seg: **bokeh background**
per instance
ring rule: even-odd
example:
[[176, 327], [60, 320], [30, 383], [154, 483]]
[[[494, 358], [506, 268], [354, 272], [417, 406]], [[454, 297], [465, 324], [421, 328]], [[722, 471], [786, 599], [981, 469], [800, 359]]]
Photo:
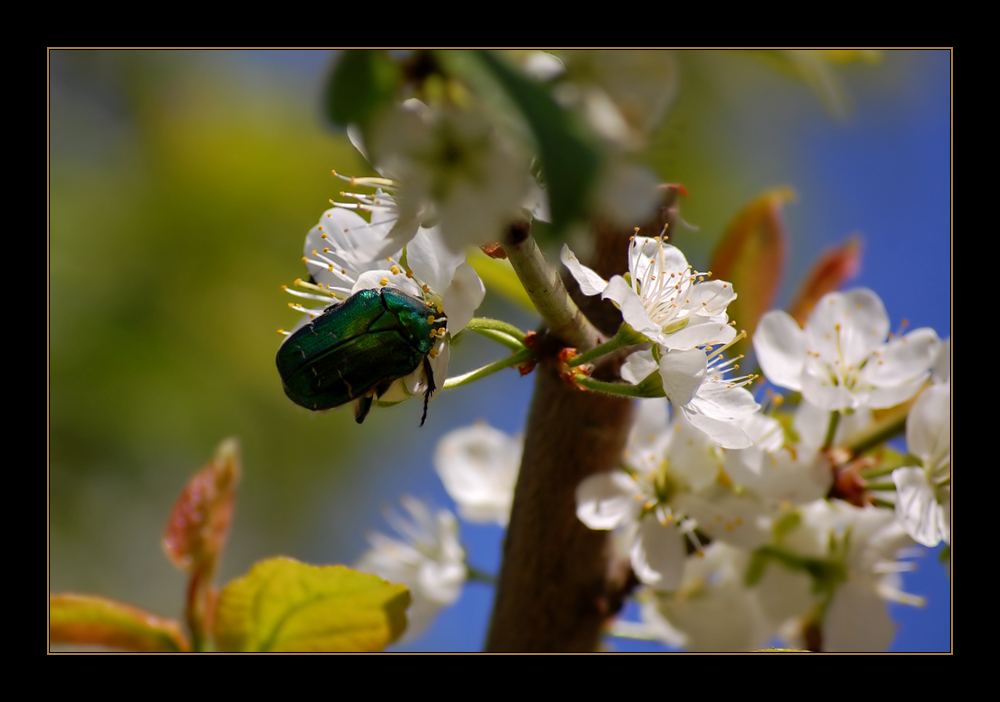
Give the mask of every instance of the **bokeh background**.
[[[231, 538], [219, 574], [220, 585], [246, 572], [255, 561], [280, 554], [315, 564], [351, 563], [365, 550], [367, 530], [390, 531], [381, 513], [406, 493], [452, 508], [432, 468], [433, 447], [444, 433], [479, 417], [512, 434], [522, 430], [533, 379], [508, 371], [437, 397], [421, 430], [416, 402], [376, 411], [359, 427], [348, 408], [315, 415], [286, 400], [274, 364], [280, 329], [297, 321], [279, 287], [302, 275], [301, 248], [306, 233], [342, 186], [329, 172], [369, 173], [342, 133], [325, 124], [320, 109], [322, 87], [336, 53], [313, 51], [57, 51], [49, 52], [49, 591], [87, 592], [118, 599], [166, 616], [182, 617], [184, 576], [167, 563], [160, 545], [167, 514], [188, 476], [207, 462], [220, 440], [234, 435], [242, 441], [244, 471]], [[647, 156], [664, 179], [688, 187], [681, 216], [696, 227], [678, 242], [696, 267], [705, 268], [714, 244], [735, 212], [759, 193], [774, 186], [791, 185], [798, 198], [786, 208], [790, 258], [779, 303], [790, 300], [806, 267], [821, 251], [855, 233], [864, 237], [863, 267], [855, 283], [878, 291], [896, 328], [903, 320], [951, 336], [951, 65], [948, 51], [888, 51], [875, 66], [862, 62], [833, 68], [850, 108], [838, 118], [807, 85], [757, 57], [738, 52], [681, 52], [681, 97]], [[925, 608], [891, 607], [898, 629], [894, 651], [950, 651], [950, 581], [933, 548], [904, 579], [908, 590], [928, 598]], [[484, 640], [493, 593], [489, 585], [470, 582], [456, 606], [443, 611], [427, 633], [396, 650], [479, 651]], [[495, 573], [503, 534], [498, 527], [461, 525], [471, 564]], [[478, 338], [469, 338], [453, 353], [453, 374], [469, 370], [506, 353]], [[480, 312], [532, 329], [538, 320], [489, 293]], [[654, 650], [641, 644], [614, 641], [617, 650]]]

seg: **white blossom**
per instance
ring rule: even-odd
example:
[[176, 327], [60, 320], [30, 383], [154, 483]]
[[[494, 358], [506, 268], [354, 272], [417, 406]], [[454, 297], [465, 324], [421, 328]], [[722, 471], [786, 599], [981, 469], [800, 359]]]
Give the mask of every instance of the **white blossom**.
[[773, 310], [763, 316], [754, 337], [754, 346], [761, 366], [768, 380], [779, 386], [800, 391], [807, 400], [826, 410], [856, 409], [861, 407], [884, 408], [899, 404], [917, 393], [928, 376], [939, 351], [940, 342], [936, 333], [930, 328], [917, 329], [904, 336], [886, 341], [889, 330], [889, 321], [880, 297], [870, 290], [861, 288], [844, 293], [834, 292], [823, 297], [810, 316], [805, 329], [801, 329], [789, 314]]
[[459, 542], [457, 521], [451, 511], [441, 509], [434, 514], [424, 502], [405, 495], [400, 501], [409, 514], [409, 520], [391, 512], [387, 513], [387, 519], [404, 540], [394, 539], [379, 533], [371, 533], [368, 538], [372, 546], [354, 565], [357, 570], [376, 575], [390, 581], [406, 585], [411, 591], [411, 604], [407, 612], [408, 622], [406, 638], [416, 636], [429, 624], [439, 609], [455, 602], [461, 593], [467, 574], [464, 550]]
[[476, 109], [433, 111], [412, 98], [402, 106], [388, 110], [373, 122], [367, 147], [373, 163], [380, 172], [400, 184], [401, 210], [407, 219], [416, 218], [437, 223], [449, 248], [460, 252], [469, 244], [478, 245], [498, 239], [506, 226], [522, 217], [520, 208], [531, 182], [527, 167], [530, 159], [516, 156], [511, 142], [505, 139], [481, 111]]
[[703, 555], [689, 558], [682, 584], [675, 593], [647, 593], [643, 598], [640, 613], [647, 632], [669, 644], [683, 646], [692, 652], [725, 652], [749, 650], [759, 647], [768, 639], [772, 629], [759, 604], [756, 591], [747, 588], [744, 583], [748, 552], [722, 543], [714, 543], [705, 548]]
[[448, 433], [439, 441], [434, 458], [435, 468], [448, 493], [457, 504], [459, 515], [467, 521], [478, 523], [493, 522], [505, 527], [508, 521], [523, 448], [523, 440], [519, 437], [513, 437], [484, 423], [478, 423]]
[[621, 311], [624, 320], [635, 330], [667, 350], [689, 350], [697, 347], [729, 343], [737, 335], [728, 322], [726, 308], [736, 297], [731, 285], [724, 281], [707, 281], [702, 275], [692, 271], [681, 251], [661, 238], [632, 237], [628, 253], [629, 269], [628, 280], [618, 275], [607, 281], [582, 264], [565, 244], [562, 249], [561, 259], [573, 275], [585, 295], [601, 295], [602, 299], [611, 299]]

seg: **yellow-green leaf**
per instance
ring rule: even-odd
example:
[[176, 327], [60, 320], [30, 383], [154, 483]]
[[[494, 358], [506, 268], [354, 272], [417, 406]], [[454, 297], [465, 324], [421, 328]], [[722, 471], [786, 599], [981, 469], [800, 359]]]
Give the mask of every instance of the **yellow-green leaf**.
[[411, 601], [407, 588], [343, 566], [312, 566], [287, 558], [274, 558], [255, 565], [247, 575], [228, 584], [221, 593], [215, 614], [214, 629], [217, 649], [227, 651], [379, 651], [400, 636], [406, 628], [405, 611]]
[[190, 646], [177, 621], [156, 616], [134, 607], [97, 596], [66, 593], [50, 596], [50, 639], [52, 643], [73, 643], [95, 645], [130, 651], [190, 651]]
[[[795, 197], [789, 188], [778, 188], [764, 193], [747, 205], [731, 222], [713, 255], [710, 267], [714, 278], [731, 282], [738, 298], [728, 306], [728, 314], [736, 323], [737, 329], [746, 330], [751, 337], [761, 317], [772, 305], [781, 281], [786, 253], [786, 240], [781, 213], [783, 204]], [[738, 344], [736, 351], [744, 351]], [[745, 339], [741, 345], [748, 344]]]

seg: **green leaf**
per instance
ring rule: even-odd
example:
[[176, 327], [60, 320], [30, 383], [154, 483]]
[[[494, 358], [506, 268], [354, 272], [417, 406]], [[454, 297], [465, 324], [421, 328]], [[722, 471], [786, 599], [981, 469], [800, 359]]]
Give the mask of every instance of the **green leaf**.
[[156, 616], [134, 607], [98, 596], [67, 593], [50, 596], [50, 643], [71, 643], [95, 645], [130, 651], [190, 651], [190, 646], [179, 625], [176, 621]]
[[587, 201], [597, 180], [601, 164], [600, 155], [581, 125], [553, 99], [541, 85], [522, 74], [493, 52], [481, 50], [474, 52], [519, 110], [529, 125], [538, 143], [538, 149], [548, 194], [554, 235], [559, 236], [573, 222], [586, 216]]
[[255, 565], [247, 575], [228, 584], [220, 595], [215, 617], [214, 628], [217, 648], [226, 651], [379, 651], [400, 636], [406, 628], [405, 611], [410, 602], [410, 595], [405, 586], [390, 583], [375, 576], [357, 572], [344, 566], [312, 566], [287, 558], [274, 558]]
[[382, 50], [365, 50], [355, 49], [343, 51], [330, 77], [325, 96], [326, 114], [331, 121], [340, 126], [355, 124], [365, 127], [374, 113], [394, 99], [402, 81], [402, 74], [399, 66]]

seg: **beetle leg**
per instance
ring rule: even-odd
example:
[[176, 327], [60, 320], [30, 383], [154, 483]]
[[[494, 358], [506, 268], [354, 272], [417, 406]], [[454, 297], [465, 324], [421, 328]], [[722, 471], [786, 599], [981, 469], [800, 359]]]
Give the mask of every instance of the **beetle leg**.
[[428, 407], [429, 399], [436, 389], [431, 365], [428, 356], [423, 356], [423, 366], [427, 388], [425, 392], [423, 413], [420, 424], [422, 428], [426, 419]]
[[358, 404], [355, 411], [355, 418], [357, 423], [362, 424], [370, 410], [373, 402], [374, 397], [373, 393], [369, 393], [358, 399]]

